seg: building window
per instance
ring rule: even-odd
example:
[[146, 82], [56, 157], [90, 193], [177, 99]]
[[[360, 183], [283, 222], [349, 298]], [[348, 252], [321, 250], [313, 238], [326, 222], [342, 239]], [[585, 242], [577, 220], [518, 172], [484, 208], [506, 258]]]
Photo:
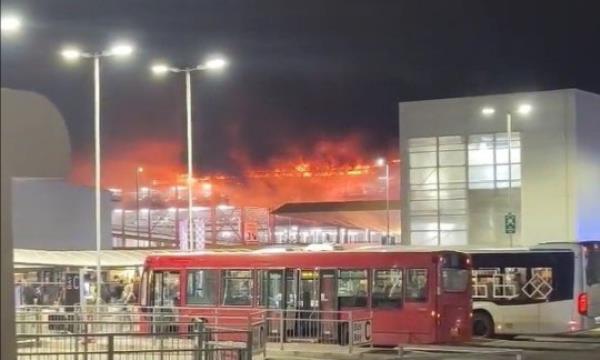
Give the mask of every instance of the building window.
[[428, 246], [447, 245], [462, 245], [467, 243], [467, 200], [466, 145], [463, 136], [447, 136], [443, 137], [416, 138], [409, 140], [409, 165], [410, 203], [409, 207], [411, 228], [410, 237], [411, 244]]
[[469, 189], [488, 189], [509, 188], [509, 178], [512, 179], [512, 187], [520, 187], [521, 174], [520, 157], [520, 133], [511, 133], [511, 149], [509, 157], [508, 137], [506, 133], [498, 133], [494, 134], [482, 134], [469, 136], [468, 152], [469, 176]]
[[409, 196], [410, 244], [428, 246], [451, 245], [466, 245], [468, 241], [468, 194], [469, 190], [519, 188], [521, 184], [520, 133], [511, 133], [511, 148], [510, 153], [507, 133], [496, 133], [465, 136], [449, 136], [408, 139], [409, 171]]

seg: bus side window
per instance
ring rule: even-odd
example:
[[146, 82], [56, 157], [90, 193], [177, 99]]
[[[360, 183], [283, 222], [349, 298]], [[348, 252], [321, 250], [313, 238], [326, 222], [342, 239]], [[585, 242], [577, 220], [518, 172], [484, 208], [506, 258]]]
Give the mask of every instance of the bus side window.
[[252, 270], [223, 270], [222, 291], [222, 305], [247, 306], [252, 305], [252, 289], [253, 287]]
[[372, 307], [377, 308], [397, 308], [402, 306], [402, 300], [403, 274], [401, 269], [392, 269], [388, 270], [373, 270], [372, 295]]
[[339, 270], [338, 277], [338, 285], [337, 294], [340, 307], [363, 307], [367, 306], [367, 285], [368, 279], [367, 274], [367, 270]]
[[218, 275], [217, 270], [188, 270], [187, 275], [187, 290], [186, 292], [187, 304], [194, 305], [216, 305], [217, 293], [217, 279]]
[[427, 278], [428, 274], [427, 269], [408, 269], [407, 272], [406, 297], [406, 302], [427, 302], [427, 288], [428, 290]]

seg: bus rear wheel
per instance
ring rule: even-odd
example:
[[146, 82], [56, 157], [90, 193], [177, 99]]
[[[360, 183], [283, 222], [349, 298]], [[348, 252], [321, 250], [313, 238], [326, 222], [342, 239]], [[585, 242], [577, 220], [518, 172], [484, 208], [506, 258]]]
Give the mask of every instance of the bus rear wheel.
[[494, 323], [492, 318], [487, 312], [481, 311], [476, 311], [473, 315], [473, 335], [479, 337], [483, 337], [488, 338], [494, 336]]

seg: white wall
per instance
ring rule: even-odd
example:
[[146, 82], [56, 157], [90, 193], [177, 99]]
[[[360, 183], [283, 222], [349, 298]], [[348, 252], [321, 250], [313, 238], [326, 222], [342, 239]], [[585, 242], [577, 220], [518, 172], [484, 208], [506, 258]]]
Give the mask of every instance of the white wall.
[[600, 95], [581, 91], [574, 91], [576, 115], [576, 163], [573, 167], [575, 181], [573, 190], [575, 202], [573, 231], [576, 240], [600, 240]]
[[12, 178], [16, 176], [65, 177], [70, 169], [70, 144], [66, 126], [62, 117], [56, 108], [44, 97], [34, 93], [3, 88], [1, 92], [1, 175], [1, 232], [0, 245], [1, 267], [1, 323], [2, 333], [0, 347], [2, 351], [2, 359], [16, 359], [15, 348], [14, 306], [13, 243], [11, 195]]
[[[402, 224], [408, 224], [408, 160], [407, 153], [408, 139], [416, 137], [477, 134], [506, 131], [505, 115], [507, 111], [513, 112], [520, 103], [530, 103], [534, 109], [527, 117], [513, 114], [513, 131], [521, 133], [521, 214], [518, 223], [517, 245], [527, 245], [547, 241], [572, 241], [585, 238], [599, 238], [600, 224], [600, 113], [598, 95], [568, 89], [563, 90], [423, 101], [400, 103], [399, 109], [400, 129], [400, 150], [403, 161], [401, 194], [403, 203]], [[506, 245], [505, 234], [487, 234], [497, 246]], [[497, 113], [491, 118], [483, 118], [480, 111], [483, 106], [493, 106]], [[409, 236], [407, 227], [403, 225], [403, 241], [407, 241]], [[502, 201], [496, 198], [494, 206], [497, 210], [503, 206]], [[490, 230], [479, 228], [471, 234], [485, 232]], [[477, 243], [479, 239], [470, 238], [469, 243]], [[499, 221], [490, 219], [490, 223]]]
[[[72, 185], [61, 179], [27, 178], [15, 178], [13, 182], [13, 221], [14, 247], [27, 249], [62, 250], [96, 250], [94, 204], [94, 192], [93, 188]], [[111, 243], [110, 192], [102, 191], [102, 249], [111, 249]]]

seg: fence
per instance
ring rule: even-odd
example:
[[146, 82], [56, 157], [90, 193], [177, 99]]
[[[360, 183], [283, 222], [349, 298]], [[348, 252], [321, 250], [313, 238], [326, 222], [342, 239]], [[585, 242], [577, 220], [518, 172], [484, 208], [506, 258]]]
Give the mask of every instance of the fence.
[[103, 307], [60, 307], [30, 306], [19, 309], [16, 314], [17, 338], [19, 345], [18, 359], [94, 360], [139, 359], [182, 359], [215, 359], [248, 360], [255, 354], [264, 354], [266, 345], [263, 319], [245, 316], [242, 327], [241, 318], [237, 317], [240, 326], [218, 327], [208, 325], [194, 316], [172, 312], [179, 309], [151, 309]]
[[[283, 350], [286, 343], [313, 343], [337, 345], [351, 353], [354, 347], [372, 344], [371, 329], [372, 314], [368, 311], [328, 311], [261, 309], [161, 307], [141, 307], [104, 305], [81, 307], [77, 306], [65, 307], [35, 306], [20, 307], [17, 312], [17, 334], [20, 340], [35, 341], [37, 346], [49, 339], [55, 341], [57, 336], [88, 338], [100, 337], [104, 343], [114, 345], [124, 341], [124, 336], [141, 337], [146, 340], [140, 342], [141, 346], [150, 339], [172, 339], [192, 339], [200, 330], [205, 337], [203, 343], [232, 346], [245, 349], [250, 354], [265, 354], [267, 342], [279, 344], [279, 348]], [[81, 348], [74, 349], [72, 344], [66, 347], [77, 353]], [[142, 349], [128, 349], [137, 353], [146, 351]], [[112, 349], [113, 354], [122, 354], [119, 349]], [[188, 354], [191, 349], [178, 349]], [[159, 351], [153, 348], [148, 351]]]

